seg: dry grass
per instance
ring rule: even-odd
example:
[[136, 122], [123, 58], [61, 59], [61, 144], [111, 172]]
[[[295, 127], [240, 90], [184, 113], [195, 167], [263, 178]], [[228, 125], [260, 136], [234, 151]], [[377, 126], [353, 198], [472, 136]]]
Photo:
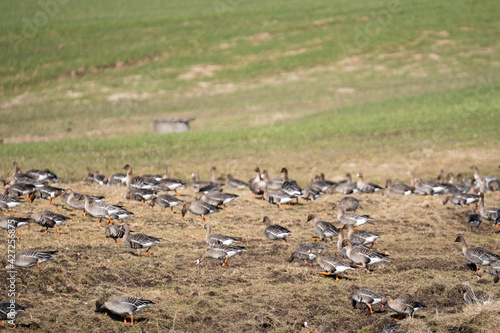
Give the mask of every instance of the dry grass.
[[[376, 221], [362, 229], [383, 232], [382, 239], [375, 247], [390, 255], [390, 263], [376, 266], [372, 274], [357, 270], [343, 275], [340, 281], [318, 275], [319, 267], [293, 262], [287, 267], [284, 261], [298, 245], [313, 242], [314, 228], [305, 222], [307, 214], [314, 213], [339, 225], [330, 206], [341, 199], [342, 195], [325, 196], [314, 202], [302, 203], [280, 210], [265, 202], [254, 200], [249, 191], [233, 191], [241, 196], [227, 210], [207, 217], [215, 232], [242, 236], [248, 251], [229, 260], [230, 267], [221, 267], [219, 262], [208, 260], [199, 267], [195, 267], [195, 261], [207, 247], [199, 219], [189, 213], [183, 221], [177, 208], [174, 215], [141, 207], [137, 202], [125, 202], [125, 187], [86, 186], [78, 183], [60, 185], [80, 192], [106, 195], [106, 202], [123, 204], [136, 214], [129, 222], [134, 230], [163, 238], [163, 243], [152, 248], [150, 258], [140, 257], [123, 243], [105, 242], [103, 227], [98, 227], [95, 220], [67, 210], [58, 200], [51, 208], [46, 201], [37, 201], [32, 205], [26, 204], [13, 212], [17, 217], [27, 211], [48, 209], [71, 216], [71, 220], [61, 227], [62, 234], [58, 237], [52, 229], [46, 235], [37, 224], [21, 230], [23, 237], [17, 243], [17, 251], [32, 248], [58, 250], [57, 259], [42, 265], [41, 269], [18, 269], [18, 303], [31, 307], [28, 312], [19, 316], [21, 331], [36, 329], [47, 332], [74, 331], [93, 331], [116, 332], [126, 330], [121, 318], [93, 312], [95, 301], [105, 295], [113, 296], [130, 295], [153, 300], [157, 304], [136, 315], [136, 326], [154, 332], [179, 331], [235, 332], [250, 331], [289, 332], [301, 330], [303, 322], [307, 321], [313, 332], [379, 332], [392, 321], [393, 312], [378, 309], [371, 315], [363, 309], [352, 309], [349, 297], [355, 289], [364, 287], [398, 296], [406, 296], [425, 303], [428, 309], [417, 313], [415, 320], [403, 320], [403, 328], [411, 332], [490, 332], [498, 330], [498, 304], [482, 307], [465, 305], [458, 289], [459, 284], [468, 280], [474, 288], [493, 293], [497, 291], [489, 275], [478, 282], [467, 264], [458, 244], [453, 242], [457, 233], [463, 233], [471, 246], [483, 246], [497, 252], [498, 233], [483, 223], [478, 233], [471, 233], [465, 223], [469, 210], [442, 205], [439, 197], [413, 197], [396, 198], [373, 195], [357, 195], [363, 206], [362, 213], [371, 215]], [[289, 242], [271, 242], [264, 236], [262, 218], [267, 215], [274, 222], [289, 228], [294, 235]], [[489, 206], [500, 205], [497, 195], [489, 194], [486, 199]], [[336, 244], [326, 243], [328, 255], [337, 255]], [[193, 198], [192, 190], [183, 190], [181, 198], [186, 200]], [[7, 299], [6, 289], [2, 289], [1, 300]], [[6, 272], [1, 271], [0, 279], [6, 279]]]

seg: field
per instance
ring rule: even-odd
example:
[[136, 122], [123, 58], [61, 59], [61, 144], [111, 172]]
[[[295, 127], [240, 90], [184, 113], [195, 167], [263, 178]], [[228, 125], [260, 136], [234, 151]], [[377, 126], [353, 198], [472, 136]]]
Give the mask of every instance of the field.
[[[421, 301], [428, 307], [412, 320], [403, 320], [403, 329], [409, 332], [498, 332], [499, 304], [483, 307], [465, 306], [457, 286], [468, 280], [473, 288], [499, 294], [489, 275], [478, 282], [454, 239], [461, 232], [472, 246], [483, 246], [499, 253], [498, 233], [485, 223], [472, 234], [465, 223], [470, 209], [441, 204], [442, 197], [386, 197], [379, 194], [358, 195], [365, 213], [376, 219], [363, 228], [384, 233], [376, 248], [390, 255], [390, 263], [376, 266], [372, 275], [360, 270], [342, 275], [340, 281], [318, 275], [319, 267], [296, 262], [286, 266], [284, 261], [299, 244], [313, 242], [314, 230], [305, 217], [313, 212], [339, 226], [331, 207], [343, 197], [339, 193], [280, 209], [255, 199], [249, 191], [231, 191], [241, 196], [227, 210], [207, 217], [215, 232], [242, 236], [248, 251], [229, 260], [229, 268], [211, 260], [196, 268], [195, 261], [207, 247], [199, 219], [189, 214], [183, 221], [178, 208], [173, 215], [125, 201], [126, 187], [87, 186], [82, 182], [90, 169], [109, 175], [131, 163], [136, 174], [161, 173], [165, 163], [174, 176], [188, 180], [194, 171], [206, 180], [213, 164], [221, 177], [229, 173], [248, 181], [257, 165], [276, 176], [283, 166], [304, 187], [314, 175], [324, 172], [329, 179], [340, 180], [346, 172], [363, 172], [366, 179], [383, 185], [387, 177], [408, 183], [408, 169], [425, 179], [435, 179], [440, 170], [471, 176], [470, 165], [477, 165], [482, 174], [499, 175], [500, 103], [500, 8], [496, 1], [316, 1], [312, 4], [301, 1], [157, 1], [39, 1], [0, 2], [0, 177], [10, 177], [14, 160], [24, 169], [49, 168], [60, 176], [59, 186], [84, 193], [104, 195], [108, 203], [121, 203], [136, 214], [129, 222], [134, 230], [164, 238], [163, 243], [153, 248], [151, 258], [139, 257], [122, 243], [104, 242], [104, 227], [97, 227], [97, 221], [67, 210], [58, 198], [51, 208], [46, 201], [27, 202], [10, 213], [17, 216], [47, 208], [73, 217], [61, 227], [62, 235], [40, 233], [37, 224], [23, 229], [17, 250], [33, 248], [59, 250], [56, 259], [37, 268], [18, 270], [18, 302], [31, 308], [19, 317], [21, 331], [129, 331], [120, 318], [93, 312], [95, 301], [104, 296], [130, 295], [153, 300], [157, 304], [137, 314], [135, 331], [283, 332], [300, 331], [305, 320], [313, 332], [380, 332], [395, 316], [386, 308], [371, 315], [363, 309], [352, 309], [349, 298], [353, 290], [364, 287]], [[153, 119], [171, 117], [195, 117], [189, 133], [153, 135]], [[271, 242], [263, 235], [263, 216], [292, 230], [293, 238], [287, 243]], [[487, 193], [486, 206], [500, 206], [498, 194]], [[181, 190], [182, 200], [193, 200], [194, 191]], [[336, 245], [327, 243], [329, 256], [336, 253]], [[7, 300], [7, 289], [1, 289], [1, 300]]]

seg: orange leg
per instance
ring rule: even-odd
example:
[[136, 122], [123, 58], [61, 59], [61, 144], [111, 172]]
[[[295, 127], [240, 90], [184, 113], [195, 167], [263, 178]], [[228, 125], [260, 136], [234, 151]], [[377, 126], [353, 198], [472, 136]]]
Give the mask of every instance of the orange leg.
[[48, 231], [48, 227], [46, 227], [45, 233], [49, 232]]
[[171, 214], [174, 214], [172, 206], [171, 208], [170, 206], [171, 210]]
[[202, 215], [201, 223], [203, 223], [205, 221], [205, 217], [203, 216]]
[[18, 235], [17, 239], [19, 240], [21, 236], [20, 231], [19, 233], [19, 229], [16, 229]]
[[146, 251], [146, 256], [149, 257], [149, 251], [151, 247], [149, 247]]
[[143, 199], [142, 201], [142, 205], [144, 208], [145, 204], [145, 201]]
[[109, 216], [107, 217], [110, 223], [110, 224], [114, 224], [114, 223], [110, 218]]
[[138, 256], [140, 256], [140, 250], [138, 250]]
[[355, 226], [354, 229], [354, 231], [357, 231], [358, 227], [359, 226]]
[[229, 266], [228, 261], [227, 263], [228, 259], [228, 257], [226, 254], [226, 257], [222, 265], [223, 266]]
[[281, 203], [278, 204], [279, 209], [283, 209]]
[[124, 323], [126, 324], [127, 323], [126, 316], [125, 314], [124, 319]]
[[55, 226], [56, 232], [57, 230], [58, 235], [60, 235], [60, 231], [57, 226]]
[[373, 311], [371, 305], [367, 304], [369, 305], [367, 305], [371, 313], [373, 313]]
[[135, 324], [134, 323], [133, 315], [131, 315], [131, 325]]
[[99, 228], [101, 225], [102, 218], [100, 218], [98, 225]]
[[41, 262], [37, 261], [37, 267], [40, 268], [40, 263]]
[[336, 278], [336, 281], [339, 281], [338, 274], [335, 274]]

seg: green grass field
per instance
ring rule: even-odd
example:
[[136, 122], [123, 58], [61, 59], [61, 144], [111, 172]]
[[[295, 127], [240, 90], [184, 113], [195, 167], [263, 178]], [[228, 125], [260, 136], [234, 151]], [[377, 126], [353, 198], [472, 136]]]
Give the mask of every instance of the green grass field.
[[[48, 168], [57, 173], [65, 187], [80, 187], [89, 169], [108, 174], [119, 172], [126, 163], [133, 165], [136, 173], [160, 173], [166, 163], [174, 176], [186, 179], [195, 171], [207, 179], [210, 166], [216, 165], [221, 174], [232, 173], [247, 180], [256, 164], [269, 169], [275, 176], [284, 165], [293, 171], [293, 176], [302, 186], [321, 171], [331, 178], [362, 171], [367, 179], [383, 184], [387, 176], [407, 181], [407, 170], [414, 170], [424, 178], [435, 178], [440, 170], [469, 173], [473, 163], [485, 174], [498, 175], [500, 130], [500, 7], [496, 0], [474, 1], [382, 0], [346, 1], [251, 1], [237, 0], [155, 1], [44, 1], [1, 1], [0, 7], [0, 179], [12, 175], [12, 162], [17, 160], [23, 169]], [[293, 331], [299, 325], [296, 307], [282, 323], [276, 317], [265, 327], [265, 314], [242, 315], [246, 321], [244, 326], [229, 326], [208, 321], [206, 331], [255, 330]], [[194, 330], [203, 327], [194, 317], [182, 281], [174, 279], [173, 285], [181, 289], [177, 312], [162, 318], [155, 330]], [[194, 117], [189, 133], [154, 135], [153, 120], [165, 117]], [[452, 321], [463, 312], [436, 307], [445, 317], [427, 315], [424, 325], [411, 326], [421, 331], [453, 329]], [[374, 332], [382, 326], [374, 318], [360, 320], [339, 330]], [[423, 231], [431, 234], [434, 227], [447, 227], [446, 220], [457, 216], [449, 210], [439, 215], [439, 221]], [[319, 325], [328, 315], [314, 317], [313, 308], [307, 308], [318, 331], [333, 329], [330, 324]], [[217, 301], [210, 297], [201, 300], [215, 322]], [[178, 216], [167, 219], [170, 227], [182, 226], [180, 233], [196, 228], [178, 220]], [[253, 207], [246, 198], [238, 212], [255, 222], [260, 219], [244, 211]], [[305, 207], [292, 207], [293, 220], [304, 219]], [[93, 188], [117, 201], [125, 194]], [[94, 279], [91, 273], [76, 271], [71, 279]], [[300, 269], [291, 280], [313, 279]], [[185, 255], [191, 262], [202, 248], [202, 244]], [[135, 219], [145, 218], [151, 226], [156, 215], [139, 214]], [[373, 201], [374, 215], [387, 216]], [[428, 297], [431, 291], [418, 289], [413, 294]], [[82, 292], [87, 284], [76, 281], [73, 287]], [[464, 324], [476, 333], [484, 325]], [[334, 197], [314, 208], [325, 210]], [[108, 331], [120, 331], [120, 323], [115, 321]], [[83, 227], [84, 237], [91, 238], [91, 230]], [[273, 248], [282, 256], [290, 249]], [[256, 223], [250, 233], [259, 232], [261, 225]], [[269, 258], [266, 269], [276, 273]], [[275, 286], [281, 290], [289, 281], [282, 281]], [[263, 295], [265, 286], [253, 281], [260, 291]], [[443, 237], [451, 237], [456, 232], [449, 229]], [[491, 241], [495, 236], [488, 234], [481, 241]], [[65, 329], [51, 322], [51, 330]], [[182, 260], [175, 259], [175, 267], [182, 267]], [[390, 233], [392, 229], [387, 224], [382, 231]], [[245, 275], [243, 285], [254, 277]], [[227, 227], [228, 219], [216, 222]], [[439, 201], [429, 205], [438, 210]], [[84, 301], [91, 303], [95, 292]], [[67, 327], [78, 330], [77, 322]], [[446, 278], [453, 279], [452, 272], [445, 273]], [[151, 297], [159, 294], [150, 287]], [[300, 290], [313, 294], [314, 288]], [[208, 269], [216, 276], [215, 265]], [[393, 236], [388, 244], [398, 244]], [[176, 242], [176, 255], [182, 242]], [[347, 318], [346, 312], [333, 312]], [[429, 204], [417, 200], [416, 206]], [[355, 280], [348, 288], [361, 284]], [[270, 301], [257, 298], [256, 303]]]

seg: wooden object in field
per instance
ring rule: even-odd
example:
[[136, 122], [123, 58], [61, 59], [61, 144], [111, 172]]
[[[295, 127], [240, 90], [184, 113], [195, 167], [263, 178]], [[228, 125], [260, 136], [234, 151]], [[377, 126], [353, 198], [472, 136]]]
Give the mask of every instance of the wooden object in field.
[[189, 122], [194, 120], [196, 118], [164, 118], [160, 119], [156, 119], [154, 122], [154, 130], [155, 134], [162, 134], [182, 132], [186, 132], [190, 130]]

